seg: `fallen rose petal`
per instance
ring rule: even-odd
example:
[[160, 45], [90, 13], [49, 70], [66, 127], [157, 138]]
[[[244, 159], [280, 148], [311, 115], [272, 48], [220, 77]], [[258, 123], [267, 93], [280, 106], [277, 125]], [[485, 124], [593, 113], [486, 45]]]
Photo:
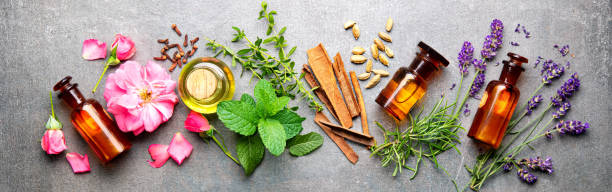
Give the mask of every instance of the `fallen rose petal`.
[[58, 154], [65, 150], [67, 147], [65, 141], [64, 135], [62, 130], [58, 129], [49, 129], [47, 130], [46, 130], [41, 140], [41, 146], [44, 151], [48, 154]]
[[151, 166], [155, 168], [159, 168], [163, 166], [170, 157], [170, 156], [168, 152], [168, 145], [155, 144], [151, 144], [148, 149], [149, 153], [153, 161], [146, 160]]
[[74, 173], [80, 173], [89, 172], [90, 170], [90, 165], [89, 163], [87, 154], [86, 154], [83, 156], [77, 153], [73, 152], [72, 153], [68, 153], [66, 154], [66, 158], [68, 161], [73, 170]]
[[203, 115], [194, 111], [191, 111], [187, 117], [187, 118], [184, 123], [184, 127], [188, 130], [194, 132], [201, 132], [208, 131], [210, 128], [209, 122], [207, 120]]
[[106, 49], [107, 49], [106, 43], [100, 41], [96, 39], [88, 39], [83, 42], [82, 51], [82, 57], [87, 60], [91, 60], [102, 59], [106, 57], [107, 53]]
[[174, 136], [168, 148], [168, 152], [170, 156], [175, 161], [180, 165], [186, 157], [187, 158], [191, 153], [193, 148], [191, 144], [185, 139], [181, 133], [177, 132]]

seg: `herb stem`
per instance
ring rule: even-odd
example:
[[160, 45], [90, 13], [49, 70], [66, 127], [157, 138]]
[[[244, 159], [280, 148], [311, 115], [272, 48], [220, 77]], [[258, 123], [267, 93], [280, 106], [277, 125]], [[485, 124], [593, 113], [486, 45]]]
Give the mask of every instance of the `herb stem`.
[[[454, 118], [458, 118], [459, 114], [460, 114], [461, 110], [463, 107], [469, 96], [469, 91], [466, 91], [466, 93], [463, 98], [461, 104], [460, 104], [458, 109], [455, 113], [455, 111], [452, 111], [456, 114], [454, 114]], [[481, 71], [477, 71], [474, 76], [474, 77], [471, 82], [469, 87], [473, 87], [472, 86], [474, 83], [476, 78]]]
[[105, 67], [102, 74], [99, 78], [97, 82], [92, 91], [92, 93], [96, 93], [95, 92], [99, 84], [103, 77], [110, 65], [108, 62], [105, 65]]
[[51, 104], [51, 110], [53, 118], [56, 118], [54, 111], [53, 103], [52, 96], [52, 91], [49, 91], [50, 100]]
[[[237, 164], [240, 165], [240, 164], [231, 154], [227, 149], [224, 143], [223, 137], [218, 131], [214, 130], [213, 131], [212, 138], [219, 147], [226, 155], [227, 156], [231, 159]], [[221, 140], [221, 142], [216, 138], [215, 134], [218, 134], [220, 136]]]

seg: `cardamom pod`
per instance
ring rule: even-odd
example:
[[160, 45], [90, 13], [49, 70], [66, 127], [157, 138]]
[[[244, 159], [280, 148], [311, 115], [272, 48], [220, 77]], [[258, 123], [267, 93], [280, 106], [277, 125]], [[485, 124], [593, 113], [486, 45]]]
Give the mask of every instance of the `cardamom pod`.
[[393, 58], [394, 56], [394, 54], [392, 50], [387, 46], [385, 48], [385, 52], [388, 57]]
[[360, 31], [358, 26], [359, 25], [355, 24], [352, 29], [353, 34], [355, 39], [357, 40], [358, 39], [360, 35]]
[[365, 51], [365, 49], [359, 46], [357, 46], [352, 49], [352, 53], [355, 55], [362, 55]]
[[374, 39], [374, 42], [376, 46], [380, 51], [384, 51], [384, 47], [385, 47], [381, 40], [377, 39]]
[[377, 47], [375, 44], [372, 44], [370, 48], [371, 48], [372, 56], [375, 59], [373, 60], [378, 60], [379, 54]]
[[390, 18], [388, 18], [388, 19], [385, 26], [386, 31], [389, 32], [391, 31], [393, 24], [393, 20]]
[[361, 73], [363, 74], [359, 74], [357, 77], [357, 79], [361, 80], [365, 80], [369, 79], [369, 78], [371, 75], [371, 73]]
[[389, 76], [390, 73], [384, 70], [380, 69], [374, 69], [371, 71], [377, 75], [381, 75], [383, 77]]
[[370, 60], [368, 60], [366, 66], [366, 72], [368, 72], [368, 73], [372, 71], [373, 62]]
[[359, 64], [365, 63], [367, 60], [367, 58], [365, 56], [361, 55], [352, 55], [350, 58], [350, 60], [352, 63]]
[[382, 55], [379, 55], [379, 58], [380, 62], [386, 66], [390, 65], [389, 64], [388, 58], [384, 55], [380, 54]]
[[365, 88], [367, 88], [365, 89], [371, 88], [373, 87], [379, 83], [381, 79], [381, 75], [375, 75], [368, 83]]
[[379, 32], [378, 34], [381, 39], [388, 42], [392, 42], [392, 39], [390, 35], [384, 32]]
[[344, 28], [345, 30], [352, 27], [356, 24], [356, 22], [352, 20], [347, 21], [344, 25]]

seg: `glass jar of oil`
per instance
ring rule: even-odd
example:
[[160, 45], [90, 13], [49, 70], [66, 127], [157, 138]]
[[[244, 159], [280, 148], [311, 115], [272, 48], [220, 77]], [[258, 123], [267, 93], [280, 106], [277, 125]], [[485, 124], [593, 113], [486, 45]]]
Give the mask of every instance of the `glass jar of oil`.
[[194, 59], [187, 63], [183, 68], [180, 74], [178, 88], [181, 99], [186, 106], [192, 110], [200, 113], [207, 114], [216, 113], [217, 106], [219, 102], [232, 99], [235, 89], [235, 80], [231, 71], [227, 65], [218, 59], [211, 57], [204, 57]]

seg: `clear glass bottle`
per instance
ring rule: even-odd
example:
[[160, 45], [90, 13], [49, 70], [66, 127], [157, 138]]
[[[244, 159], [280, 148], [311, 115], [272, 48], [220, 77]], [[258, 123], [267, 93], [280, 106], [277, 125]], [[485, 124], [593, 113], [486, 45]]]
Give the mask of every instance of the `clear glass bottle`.
[[402, 67], [394, 74], [392, 78], [378, 96], [375, 101], [385, 109], [391, 116], [400, 121], [405, 119], [413, 106], [419, 99], [423, 97], [427, 90], [427, 81], [431, 79], [435, 72], [441, 70], [440, 66], [442, 65], [446, 67], [450, 63], [445, 58], [432, 48], [423, 42], [419, 42], [418, 45], [419, 50], [409, 67]]
[[67, 76], [56, 84], [53, 89], [60, 92], [58, 96], [60, 98], [73, 109], [71, 115], [71, 121], [76, 129], [101, 161], [104, 164], [108, 162], [131, 147], [131, 143], [127, 140], [121, 131], [117, 127], [115, 122], [95, 99], [85, 99], [77, 87], [79, 85], [70, 83], [71, 77]]
[[520, 91], [515, 85], [521, 73], [524, 69], [521, 65], [529, 60], [515, 53], [507, 53], [511, 61], [503, 61], [504, 65], [499, 80], [493, 80], [488, 84], [482, 97], [477, 111], [468, 134], [468, 136], [486, 145], [495, 149], [499, 147], [505, 134], [506, 129], [518, 101], [520, 95]]
[[232, 99], [235, 89], [235, 82], [232, 72], [226, 64], [216, 58], [210, 57], [203, 57], [194, 59], [184, 66], [180, 74], [178, 84], [178, 91], [182, 101], [188, 107], [194, 111], [205, 114], [209, 114], [216, 113], [217, 106], [221, 101], [230, 100]]

